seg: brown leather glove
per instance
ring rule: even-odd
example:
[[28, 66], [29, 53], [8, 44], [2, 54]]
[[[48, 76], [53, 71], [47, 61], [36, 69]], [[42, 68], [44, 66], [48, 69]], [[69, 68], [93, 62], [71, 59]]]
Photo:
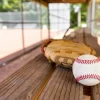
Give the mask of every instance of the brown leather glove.
[[84, 44], [76, 42], [74, 42], [70, 40], [65, 40], [61, 39], [57, 40], [49, 39], [45, 41], [42, 43], [42, 44], [41, 48], [44, 54], [49, 61], [52, 62], [56, 63], [58, 65], [62, 64], [64, 67], [71, 67], [71, 66], [76, 58], [81, 55], [86, 54], [90, 54], [95, 55], [96, 53], [94, 49]]

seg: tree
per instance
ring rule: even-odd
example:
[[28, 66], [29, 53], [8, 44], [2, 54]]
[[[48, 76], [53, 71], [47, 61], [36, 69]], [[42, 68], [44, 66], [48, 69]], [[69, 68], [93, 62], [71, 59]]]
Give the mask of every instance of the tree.
[[[75, 4], [71, 4], [70, 9], [71, 11], [70, 16], [71, 14], [70, 22], [74, 25], [71, 27], [77, 27], [78, 25], [77, 24], [77, 20], [78, 14], [79, 13], [75, 12], [75, 8], [74, 7], [75, 5], [78, 6], [80, 4]], [[81, 9], [80, 7], [81, 11], [81, 22], [84, 23], [86, 22], [87, 8], [87, 4], [81, 4]]]
[[24, 2], [28, 2], [30, 0], [0, 0], [0, 12], [4, 12], [11, 11], [12, 12], [16, 11], [20, 11], [21, 1], [23, 5]]
[[16, 11], [20, 10], [20, 0], [1, 0], [0, 5], [0, 12], [3, 12], [12, 11], [12, 12], [16, 10]]
[[70, 9], [71, 12], [70, 13], [71, 17], [70, 15], [70, 21], [72, 25], [72, 27], [78, 26], [77, 25], [77, 14], [74, 10], [74, 4], [71, 4]]

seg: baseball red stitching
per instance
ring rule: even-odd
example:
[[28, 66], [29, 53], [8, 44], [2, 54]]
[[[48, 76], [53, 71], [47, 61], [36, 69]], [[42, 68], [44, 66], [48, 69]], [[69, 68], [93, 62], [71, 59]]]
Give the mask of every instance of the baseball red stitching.
[[100, 62], [100, 58], [95, 59], [91, 60], [82, 60], [78, 58], [75, 60], [77, 63], [86, 64], [92, 64]]
[[85, 75], [82, 75], [76, 78], [74, 78], [78, 81], [86, 79], [90, 79], [91, 78], [96, 79], [100, 81], [100, 75], [94, 74], [89, 74]]

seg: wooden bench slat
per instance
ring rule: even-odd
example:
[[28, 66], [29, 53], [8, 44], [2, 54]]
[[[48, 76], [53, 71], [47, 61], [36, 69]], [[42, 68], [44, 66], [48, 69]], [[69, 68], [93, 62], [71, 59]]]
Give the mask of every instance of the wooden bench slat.
[[72, 74], [72, 71], [67, 69], [58, 67], [55, 71], [47, 85], [41, 94], [38, 100], [83, 100], [83, 86], [75, 81], [75, 80]]
[[[17, 75], [17, 77], [14, 80], [10, 81], [7, 85], [2, 86], [5, 87], [1, 89], [1, 91], [0, 91], [0, 96], [2, 96], [2, 95], [7, 93], [8, 96], [8, 93], [10, 94], [10, 92], [12, 88], [12, 91], [15, 90], [15, 88], [17, 88], [19, 85], [22, 84], [25, 80], [27, 80], [28, 77], [30, 77], [31, 74], [35, 72], [36, 69], [34, 70], [34, 72], [33, 71], [32, 69], [28, 69], [25, 72], [19, 73], [19, 75]], [[27, 66], [30, 67], [30, 66]], [[9, 92], [7, 93], [7, 92]], [[38, 69], [38, 68], [37, 69]], [[10, 90], [10, 91], [9, 90]]]
[[[73, 77], [72, 82], [72, 84], [70, 85], [72, 85], [70, 89], [71, 90], [69, 96], [70, 96], [69, 100], [74, 100], [75, 95], [76, 91], [75, 92], [76, 88], [75, 79]], [[66, 93], [67, 93], [67, 92], [66, 91]]]
[[[51, 77], [53, 78], [50, 78], [49, 82], [46, 87], [45, 89], [44, 87], [44, 91], [41, 95], [41, 99], [40, 97], [39, 100], [42, 100], [44, 96], [48, 89], [49, 87], [50, 89], [51, 84], [54, 80], [57, 81], [55, 80], [56, 74], [57, 76], [57, 73], [59, 77], [60, 73], [58, 74], [58, 71], [59, 70], [55, 70], [55, 71]], [[52, 89], [52, 88], [51, 87], [51, 89]]]
[[[61, 72], [59, 73], [59, 71], [57, 71], [58, 72], [58, 74], [56, 74], [56, 75], [52, 81], [50, 81], [49, 85], [47, 85], [46, 90], [44, 90], [45, 93], [44, 93], [43, 100], [48, 100], [50, 98], [50, 96], [53, 91], [55, 91], [53, 90], [54, 89], [57, 81], [57, 80], [59, 80], [59, 78], [61, 76]], [[49, 91], [48, 91], [49, 90]], [[46, 95], [45, 95], [46, 94]]]
[[[55, 85], [54, 88], [52, 89], [51, 95], [50, 95], [50, 98], [48, 99], [53, 100], [54, 98], [56, 98], [56, 100], [59, 98], [59, 95], [60, 95], [60, 84], [62, 80], [64, 75], [64, 72], [62, 71], [62, 73], [60, 73], [60, 75], [55, 83]], [[54, 82], [54, 81], [53, 81]], [[52, 85], [51, 86], [52, 86]], [[51, 87], [52, 88], [52, 87]]]
[[[21, 100], [22, 97], [22, 100], [32, 100], [30, 99], [34, 98], [35, 95], [39, 90], [40, 89], [43, 82], [46, 76], [48, 71], [50, 70], [46, 69], [45, 72], [43, 71], [45, 73], [42, 73], [42, 77], [34, 81], [34, 84], [33, 82], [30, 88], [30, 86], [23, 92], [19, 95], [19, 99], [17, 100]], [[41, 69], [41, 71], [42, 71], [42, 70]]]
[[15, 99], [19, 100], [23, 99], [21, 100], [30, 100], [34, 97], [36, 92], [38, 92], [38, 91], [41, 87], [42, 84], [45, 80], [48, 75], [52, 69], [52, 68], [46, 58], [45, 58], [42, 54], [38, 56], [27, 64], [13, 74], [7, 78], [7, 79], [0, 83], [0, 100], [15, 100]]
[[[59, 86], [56, 92], [56, 94], [55, 94], [55, 98], [59, 100], [59, 99], [62, 99], [65, 96], [61, 94], [63, 93], [63, 85], [66, 85], [64, 84], [65, 83], [65, 80], [68, 73], [67, 72], [65, 73], [65, 71], [63, 71], [63, 76], [60, 83], [59, 83]], [[63, 96], [63, 97], [62, 96]], [[61, 98], [60, 98], [61, 97]]]
[[78, 83], [76, 86], [76, 92], [75, 100], [80, 100], [79, 97], [79, 92], [77, 92], [80, 88], [80, 85]]
[[79, 94], [79, 100], [83, 100], [83, 86], [82, 85], [78, 86], [80, 87], [79, 90], [80, 91]]
[[92, 100], [100, 100], [100, 84], [93, 86], [92, 89]]
[[[20, 84], [24, 82], [24, 80], [25, 80], [33, 73], [38, 69], [41, 64], [40, 63], [36, 63], [40, 65], [36, 67], [32, 67], [34, 66], [32, 62], [30, 66], [27, 65], [28, 68], [29, 66], [29, 68], [25, 70], [21, 69], [23, 70], [21, 72], [20, 70], [15, 73], [14, 74], [16, 75], [12, 75], [16, 77], [13, 77], [15, 78], [11, 77], [12, 78], [14, 79], [12, 80], [8, 80], [7, 78], [7, 84], [6, 82], [2, 82], [2, 84], [0, 84], [0, 87], [5, 87], [3, 88], [1, 88], [0, 91], [0, 96], [1, 96], [7, 92], [8, 92], [7, 95], [10, 94], [11, 89], [12, 87], [12, 91], [16, 89], [14, 88], [17, 88]], [[15, 74], [17, 73], [17, 75]], [[33, 69], [33, 70], [32, 71], [32, 69]], [[3, 86], [2, 85], [3, 83]], [[10, 91], [9, 92], [9, 90], [10, 90]], [[5, 95], [5, 97], [6, 97], [6, 96]]]
[[[25, 91], [25, 93], [28, 88], [29, 87], [35, 84], [34, 83], [37, 79], [37, 84], [39, 80], [39, 79], [36, 78], [40, 78], [40, 79], [42, 78], [38, 76], [41, 75], [39, 76], [44, 75], [43, 71], [44, 72], [43, 70], [47, 71], [47, 69], [42, 67], [42, 70], [41, 68], [37, 69], [39, 70], [37, 71], [31, 75], [30, 75], [28, 79], [26, 79], [23, 85], [21, 85], [15, 90], [14, 91], [11, 95], [6, 98], [9, 100], [12, 98], [18, 97], [21, 93], [22, 95], [24, 90]], [[10, 90], [12, 91], [11, 88]], [[37, 76], [37, 74], [38, 74], [38, 75]], [[34, 86], [34, 88], [35, 88], [35, 87]], [[7, 92], [7, 94], [8, 94], [8, 93]], [[20, 99], [20, 98], [19, 97], [19, 99]]]
[[100, 84], [98, 84], [98, 86], [99, 96], [100, 98]]
[[[71, 75], [70, 71], [67, 71], [66, 73], [67, 75], [65, 79], [64, 78], [65, 82], [64, 80], [64, 86], [62, 87], [62, 91], [60, 96], [60, 100], [64, 100], [66, 91], [67, 85], [68, 87], [68, 82], [70, 79], [70, 75]], [[68, 80], [68, 81], [67, 82], [67, 80]]]
[[[67, 86], [65, 94], [65, 99], [63, 100], [69, 100], [70, 96], [71, 88], [73, 80], [73, 76], [74, 75], [70, 74], [70, 80], [65, 80], [68, 81], [68, 86], [66, 83]], [[71, 74], [71, 71], [70, 72]], [[73, 96], [74, 96], [74, 95], [73, 94]]]
[[[35, 61], [32, 61], [34, 60], [31, 61], [26, 65], [18, 70], [18, 74], [17, 72], [12, 74], [12, 75], [5, 80], [1, 83], [0, 84], [0, 90], [1, 92], [1, 88], [5, 86], [6, 86], [8, 87], [9, 83], [8, 85], [9, 82], [13, 83], [14, 79], [16, 80], [16, 77], [19, 78], [18, 75], [19, 77], [21, 73], [22, 75], [23, 71], [25, 73], [26, 70], [26, 73], [29, 68], [30, 70], [30, 65], [34, 64], [34, 62], [35, 62], [39, 56], [35, 59], [34, 59]], [[33, 62], [33, 63], [32, 64], [32, 62]], [[13, 74], [14, 74], [14, 75], [13, 76]], [[13, 81], [12, 82], [12, 80], [13, 80]]]

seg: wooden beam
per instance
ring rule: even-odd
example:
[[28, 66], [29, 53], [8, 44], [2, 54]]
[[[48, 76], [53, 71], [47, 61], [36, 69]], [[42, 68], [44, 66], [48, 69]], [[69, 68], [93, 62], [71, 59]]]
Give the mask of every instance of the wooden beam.
[[44, 6], [48, 7], [48, 5], [47, 0], [31, 0], [40, 4], [46, 5]]
[[48, 3], [86, 3], [87, 0], [47, 0]]

